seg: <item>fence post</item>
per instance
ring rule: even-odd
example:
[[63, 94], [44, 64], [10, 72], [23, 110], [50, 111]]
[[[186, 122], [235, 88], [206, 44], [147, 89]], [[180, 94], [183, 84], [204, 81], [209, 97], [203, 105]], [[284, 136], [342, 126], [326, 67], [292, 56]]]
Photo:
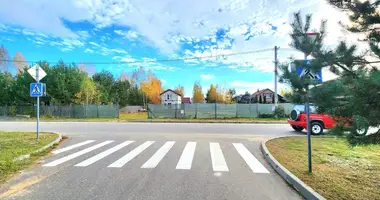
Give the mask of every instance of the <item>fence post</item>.
[[195, 103], [195, 119], [197, 119], [197, 113], [198, 109], [197, 108], [198, 106], [197, 105], [199, 104]]
[[117, 115], [118, 113], [117, 117], [119, 120], [120, 116], [120, 109], [119, 105], [115, 105], [117, 106]]
[[238, 118], [238, 104], [236, 104], [236, 118]]
[[217, 103], [215, 101], [215, 119], [217, 119]]
[[175, 104], [175, 120], [177, 117], [177, 110], [178, 104]]
[[260, 114], [259, 111], [259, 105], [260, 104], [256, 103], [256, 113], [258, 118]]
[[97, 104], [97, 118], [99, 118], [99, 104]]
[[183, 105], [183, 109], [184, 113], [183, 114], [183, 118], [186, 118], [186, 106], [185, 105], [187, 104], [181, 104]]

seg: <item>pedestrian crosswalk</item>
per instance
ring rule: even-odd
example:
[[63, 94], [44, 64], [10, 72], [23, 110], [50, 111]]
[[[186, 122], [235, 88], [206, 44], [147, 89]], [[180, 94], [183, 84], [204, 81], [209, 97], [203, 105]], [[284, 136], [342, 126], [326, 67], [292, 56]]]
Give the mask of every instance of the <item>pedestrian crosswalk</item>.
[[[191, 170], [196, 152], [196, 148], [200, 145], [193, 141], [186, 142], [186, 145], [182, 148], [178, 145], [185, 145], [182, 143], [178, 143], [174, 141], [159, 142], [153, 141], [138, 142], [130, 140], [121, 142], [122, 143], [111, 140], [104, 141], [88, 140], [78, 143], [53, 151], [53, 154], [59, 155], [62, 154], [69, 154], [44, 164], [43, 167], [55, 167], [71, 160], [73, 163], [75, 159], [86, 154], [91, 154], [90, 152], [100, 151], [103, 146], [108, 148], [86, 158], [73, 165], [76, 167], [86, 167], [99, 162], [112, 154], [123, 153], [121, 156], [107, 164], [109, 168], [122, 168], [135, 158], [155, 144], [160, 146], [154, 153], [149, 155], [149, 159], [145, 160], [140, 168], [145, 169], [152, 169], [157, 167], [160, 163], [164, 162], [164, 158], [168, 155], [170, 151], [175, 151], [173, 147], [178, 146], [175, 153], [179, 154], [175, 159], [176, 163], [175, 170]], [[235, 153], [234, 157], [241, 157], [241, 161], [250, 168], [253, 173], [270, 173], [265, 167], [242, 143], [232, 143], [230, 148], [222, 148], [220, 144], [216, 142], [209, 142], [208, 144], [210, 163], [214, 172], [228, 172], [230, 169], [227, 163], [228, 160], [225, 156], [225, 152], [231, 150]], [[133, 144], [133, 145], [137, 146], [131, 150], [126, 152], [122, 149]]]

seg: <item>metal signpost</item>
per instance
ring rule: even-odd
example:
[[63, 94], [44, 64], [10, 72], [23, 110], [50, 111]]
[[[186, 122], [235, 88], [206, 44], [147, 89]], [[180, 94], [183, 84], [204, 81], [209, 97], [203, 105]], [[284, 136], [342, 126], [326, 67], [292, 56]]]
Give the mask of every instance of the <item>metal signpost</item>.
[[[305, 55], [305, 60], [304, 60], [300, 62], [304, 62], [304, 65], [298, 66], [293, 66], [292, 70], [295, 70], [300, 77], [307, 76], [308, 76], [315, 82], [322, 82], [322, 75], [321, 71], [314, 73], [311, 71], [309, 67], [305, 67], [308, 65], [310, 65], [310, 60], [307, 59], [307, 55]], [[312, 163], [311, 148], [311, 144], [310, 115], [310, 110], [309, 99], [307, 96], [307, 101], [305, 104], [305, 110], [307, 117], [307, 130], [308, 150], [308, 169], [309, 173], [312, 173]]]
[[40, 102], [40, 97], [44, 96], [45, 94], [46, 89], [46, 85], [42, 83], [40, 83], [40, 79], [41, 79], [46, 76], [46, 74], [43, 69], [40, 69], [40, 65], [36, 64], [28, 70], [28, 72], [36, 81], [36, 83], [31, 83], [30, 86], [30, 96], [33, 97], [37, 97], [36, 109], [37, 109], [36, 113], [37, 117], [37, 128], [36, 132], [37, 136], [37, 139], [39, 139], [39, 126]]

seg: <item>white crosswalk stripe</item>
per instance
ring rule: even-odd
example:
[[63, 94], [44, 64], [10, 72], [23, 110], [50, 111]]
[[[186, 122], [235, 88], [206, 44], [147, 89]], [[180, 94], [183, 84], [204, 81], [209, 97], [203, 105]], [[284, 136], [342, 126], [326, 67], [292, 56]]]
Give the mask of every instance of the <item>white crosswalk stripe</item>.
[[90, 147], [75, 153], [71, 154], [67, 156], [54, 161], [44, 165], [43, 166], [49, 167], [56, 166], [65, 162], [87, 153], [99, 148], [113, 142], [114, 141], [106, 141], [101, 143]]
[[123, 166], [135, 157], [146, 149], [155, 142], [153, 141], [147, 141], [130, 152], [121, 158], [110, 165], [107, 167], [118, 168], [119, 168]]
[[169, 151], [173, 146], [175, 142], [173, 141], [168, 141], [170, 142], [166, 142], [151, 158], [145, 163], [143, 165], [141, 168], [155, 168], [164, 157]]
[[191, 167], [193, 159], [196, 146], [196, 142], [188, 142], [185, 147], [179, 160], [177, 164], [176, 169], [191, 169]]
[[[197, 143], [192, 141], [187, 142], [184, 148], [176, 149], [177, 151], [172, 150], [176, 142], [174, 141], [166, 141], [158, 150], [153, 153], [149, 159], [145, 160], [141, 167], [144, 169], [154, 169], [161, 163], [165, 161], [166, 162], [173, 159], [164, 159], [164, 158], [175, 154], [180, 155], [179, 159], [175, 168], [177, 170], [191, 170], [193, 164]], [[200, 151], [199, 158], [203, 159], [206, 158], [211, 161], [201, 163], [210, 169], [210, 162], [214, 172], [227, 172], [231, 170], [236, 170], [236, 166], [241, 166], [241, 164], [228, 163], [223, 153], [229, 153], [232, 148], [221, 148], [220, 144], [216, 142], [207, 143], [210, 154], [207, 155], [203, 148]], [[73, 153], [67, 153], [67, 151], [95, 142], [95, 140], [86, 140], [86, 141], [71, 145], [55, 151], [55, 155], [66, 152], [66, 156], [59, 158], [48, 163], [42, 166], [49, 167], [53, 167], [74, 159], [85, 154], [93, 151], [114, 142], [113, 140], [108, 140]], [[252, 172], [266, 174], [270, 173], [266, 167], [250, 152], [244, 144], [240, 143], [232, 143], [235, 149], [236, 150], [232, 150], [235, 156], [240, 156], [242, 158], [240, 162], [248, 165]], [[88, 158], [76, 161], [75, 167], [87, 167], [94, 164], [112, 154], [125, 151], [123, 148], [133, 143], [134, 145], [134, 141], [128, 140], [111, 147], [105, 150], [100, 151]], [[147, 141], [136, 144], [137, 147], [118, 158], [112, 163], [107, 163], [109, 168], [121, 168], [140, 154], [144, 154], [144, 151], [148, 149], [156, 141]], [[202, 147], [203, 146], [207, 144], [201, 143]], [[175, 151], [169, 154], [169, 151]], [[231, 146], [231, 143], [227, 145]], [[185, 144], [179, 143], [181, 145]]]
[[56, 154], [57, 154], [68, 151], [75, 148], [91, 143], [96, 141], [94, 140], [88, 140], [86, 141], [72, 145], [68, 146], [64, 148], [62, 148], [58, 150], [56, 150], [51, 153]]
[[243, 144], [239, 143], [233, 143], [233, 145], [236, 149], [240, 155], [245, 161], [254, 173], [269, 173], [269, 171], [253, 156]]
[[219, 143], [210, 143], [210, 151], [212, 163], [213, 170], [216, 171], [229, 171], [229, 170], [224, 157], [221, 149]]
[[113, 153], [130, 144], [134, 142], [135, 141], [127, 141], [125, 142], [124, 142], [103, 152], [88, 159], [82, 162], [75, 165], [75, 166], [79, 166], [84, 167], [94, 163], [95, 162]]

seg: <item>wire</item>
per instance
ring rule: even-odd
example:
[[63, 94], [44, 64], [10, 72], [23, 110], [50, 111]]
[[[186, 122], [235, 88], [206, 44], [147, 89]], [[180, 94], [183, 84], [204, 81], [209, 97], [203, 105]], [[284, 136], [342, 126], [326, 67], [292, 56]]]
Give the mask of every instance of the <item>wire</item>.
[[[273, 48], [269, 48], [271, 49], [266, 49], [256, 50], [241, 52], [225, 54], [215, 55], [206, 56], [194, 57], [183, 58], [171, 59], [154, 60], [138, 61], [128, 61], [108, 62], [68, 62], [66, 63], [71, 63], [90, 64], [94, 64], [98, 65], [105, 64], [127, 64], [146, 63], [152, 63], [171, 62], [179, 61], [194, 60], [211, 58], [224, 57], [231, 56], [248, 54], [264, 52], [269, 51], [273, 51]], [[13, 60], [0, 60], [0, 61], [5, 62], [9, 62], [28, 63], [36, 63], [40, 61], [33, 61]], [[47, 64], [55, 63], [57, 62], [46, 61]]]

